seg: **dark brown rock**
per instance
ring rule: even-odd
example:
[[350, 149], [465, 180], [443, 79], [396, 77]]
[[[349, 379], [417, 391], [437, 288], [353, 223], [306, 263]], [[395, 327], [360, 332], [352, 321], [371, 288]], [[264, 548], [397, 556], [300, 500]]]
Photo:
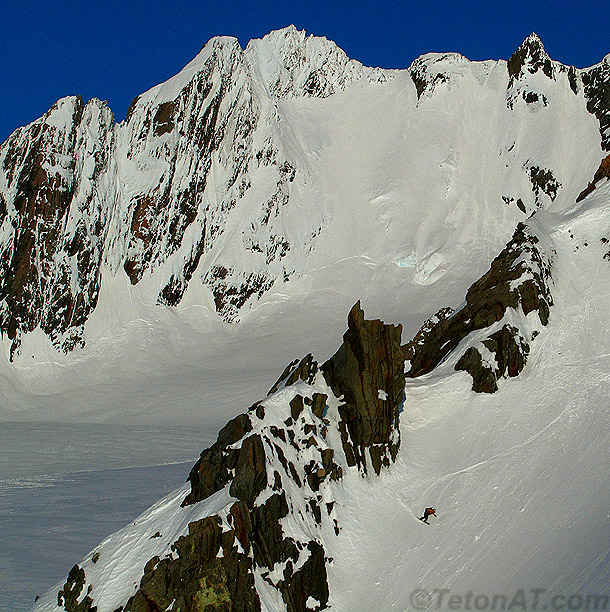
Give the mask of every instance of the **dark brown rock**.
[[290, 403], [291, 413], [291, 417], [295, 422], [303, 411], [303, 399], [301, 395], [296, 395]]
[[[400, 443], [398, 423], [399, 417], [399, 407], [404, 398], [404, 354], [401, 344], [401, 326], [387, 325], [379, 320], [366, 321], [359, 302], [351, 310], [348, 317], [348, 331], [344, 334], [343, 343], [335, 355], [321, 367], [328, 384], [338, 398], [342, 396], [344, 403], [339, 409], [341, 419], [340, 428], [344, 450], [349, 465], [357, 465], [367, 472], [366, 450], [378, 444], [383, 447], [383, 454], [394, 460]], [[388, 396], [386, 401], [379, 397], [380, 389]], [[377, 461], [374, 470], [378, 473], [379, 466]]]
[[537, 207], [540, 207], [542, 203], [540, 197], [541, 192], [545, 193], [551, 201], [554, 201], [557, 195], [557, 190], [562, 187], [561, 183], [556, 180], [551, 170], [534, 166], [527, 168], [530, 178], [535, 199], [535, 203]]
[[250, 536], [252, 528], [250, 517], [250, 511], [245, 501], [238, 501], [231, 506], [230, 513], [233, 531], [246, 553], [249, 551], [250, 543]]
[[272, 569], [276, 563], [281, 563], [291, 559], [295, 562], [298, 558], [299, 552], [292, 538], [285, 538], [279, 521], [287, 515], [289, 510], [284, 491], [280, 492], [271, 496], [264, 504], [253, 509], [251, 513], [252, 529], [250, 539], [252, 544], [256, 565]]
[[307, 607], [307, 601], [311, 596], [320, 603], [313, 610], [324, 610], [327, 606], [329, 595], [324, 548], [318, 543], [312, 540], [308, 545], [310, 556], [298, 571], [288, 574], [280, 584], [280, 587], [288, 612], [311, 612], [312, 609]]
[[315, 393], [312, 398], [312, 412], [317, 418], [322, 419], [324, 416], [327, 405], [328, 398], [325, 394]]
[[[260, 602], [254, 586], [254, 577], [252, 573], [252, 560], [237, 550], [233, 531], [222, 532], [218, 517], [212, 516], [189, 524], [189, 534], [180, 538], [172, 547], [175, 557], [160, 558], [155, 556], [147, 564], [138, 590], [125, 606], [125, 612], [157, 612], [165, 610], [174, 602], [174, 609], [184, 612], [203, 612], [207, 610], [255, 612], [260, 610]], [[222, 548], [222, 556], [217, 556]]]
[[576, 200], [577, 203], [581, 201], [588, 195], [594, 191], [596, 187], [598, 182], [603, 178], [610, 178], [610, 155], [607, 155], [601, 162], [600, 166], [593, 177], [593, 181], [589, 183], [587, 187], [580, 193]]
[[63, 607], [66, 612], [96, 612], [97, 608], [88, 594], [79, 602], [79, 599], [86, 583], [85, 574], [84, 570], [76, 564], [70, 571], [66, 582], [62, 590], [58, 591], [58, 606]]
[[471, 376], [473, 380], [472, 390], [481, 393], [493, 393], [498, 390], [497, 379], [492, 368], [483, 365], [480, 352], [474, 347], [469, 347], [455, 365], [455, 370], [460, 371], [467, 371]]
[[411, 360], [420, 346], [424, 345], [428, 337], [436, 326], [443, 321], [449, 318], [455, 311], [449, 307], [444, 307], [438, 311], [435, 315], [426, 320], [413, 339], [404, 346], [405, 358], [407, 360]]
[[173, 116], [176, 109], [176, 105], [175, 102], [165, 102], [158, 106], [153, 119], [153, 132], [155, 136], [160, 136], [166, 133], [170, 132], [174, 129]]
[[470, 347], [456, 363], [455, 369], [467, 371], [473, 378], [472, 390], [476, 392], [493, 393], [498, 390], [497, 381], [504, 376], [515, 377], [522, 371], [526, 363], [529, 352], [529, 345], [522, 339], [518, 329], [507, 324], [481, 343], [494, 355], [496, 367], [483, 363], [480, 351], [474, 347]]
[[[467, 293], [465, 306], [437, 324], [425, 334], [425, 342], [414, 345], [410, 360], [411, 368], [407, 375], [411, 377], [418, 377], [431, 371], [473, 331], [485, 328], [502, 319], [508, 307], [516, 310], [519, 306], [525, 314], [536, 310], [542, 324], [547, 325], [552, 298], [548, 285], [550, 274], [550, 267], [543, 259], [537, 247], [538, 239], [528, 231], [527, 226], [520, 223], [507, 247], [493, 260], [489, 271], [471, 286]], [[522, 283], [514, 283], [523, 277]], [[466, 359], [472, 361], [472, 355]]]
[[259, 494], [267, 485], [266, 460], [265, 450], [260, 436], [255, 434], [249, 437], [244, 440], [238, 454], [238, 458], [234, 477], [230, 487], [230, 495], [246, 502], [250, 508], [252, 507], [256, 498]]
[[291, 362], [285, 369], [282, 374], [267, 394], [270, 395], [274, 393], [282, 386], [289, 386], [300, 380], [312, 384], [318, 369], [318, 365], [311, 354], [307, 354], [303, 359]]
[[231, 480], [230, 471], [236, 467], [239, 457], [239, 449], [227, 449], [253, 429], [249, 415], [244, 413], [231, 420], [219, 433], [216, 443], [202, 452], [201, 457], [193, 467], [188, 478], [191, 484], [191, 491], [183, 501], [183, 505], [189, 505], [205, 499], [225, 486]]

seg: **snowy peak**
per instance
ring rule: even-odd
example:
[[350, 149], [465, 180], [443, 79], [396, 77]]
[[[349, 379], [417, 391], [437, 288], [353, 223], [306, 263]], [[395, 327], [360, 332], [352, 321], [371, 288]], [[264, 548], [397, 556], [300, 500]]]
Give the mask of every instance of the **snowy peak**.
[[533, 33], [528, 36], [511, 57], [508, 61], [507, 66], [511, 81], [518, 80], [527, 72], [534, 74], [540, 70], [549, 78], [554, 78], [554, 69], [552, 60], [546, 52], [542, 42], [537, 34]]
[[135, 99], [130, 107], [127, 116], [127, 121], [138, 104], [147, 104], [154, 100], [157, 105], [167, 101], [174, 100], [187, 85], [201, 72], [210, 73], [212, 66], [221, 73], [231, 71], [243, 52], [236, 38], [223, 36], [218, 36], [211, 39], [203, 46], [198, 54], [178, 73], [163, 83], [155, 86]]
[[[146, 302], [146, 308], [181, 306], [190, 288], [192, 301], [228, 322], [238, 322], [259, 299], [304, 274], [314, 257], [316, 270], [325, 267], [340, 243], [350, 243], [340, 227], [354, 202], [368, 228], [343, 255], [343, 261], [374, 251], [383, 265], [386, 240], [398, 266], [413, 267], [413, 283], [426, 287], [448, 273], [465, 234], [491, 236], [491, 242], [476, 246], [478, 270], [485, 269], [521, 219], [539, 208], [562, 204], [562, 194], [580, 194], [595, 170], [587, 160], [596, 154], [589, 121], [592, 113], [599, 120], [603, 148], [607, 148], [610, 111], [607, 101], [608, 63], [577, 73], [550, 61], [537, 35], [528, 37], [509, 61], [508, 74], [504, 62], [471, 62], [457, 53], [424, 55], [403, 73], [363, 67], [326, 38], [314, 37], [291, 26], [250, 42], [244, 52], [235, 38], [213, 37], [179, 74], [137, 97], [124, 121], [116, 126], [108, 107], [96, 100], [63, 99], [42, 119], [16, 131], [0, 149], [0, 211], [5, 211], [0, 246], [1, 261], [6, 270], [0, 295], [0, 328], [15, 356], [22, 336], [40, 327], [57, 349], [67, 351], [86, 342], [85, 324], [97, 303], [102, 276], [116, 278]], [[409, 234], [408, 245], [402, 250], [384, 229], [403, 225]], [[405, 220], [425, 201], [431, 204], [422, 214], [430, 219], [417, 230]], [[50, 228], [33, 228], [63, 197], [63, 209]], [[574, 138], [564, 127], [568, 116], [579, 117]], [[440, 240], [439, 224], [457, 230], [450, 240]], [[464, 211], [466, 201], [486, 212], [479, 216]], [[548, 135], [548, 143], [530, 135], [541, 129]], [[487, 230], [492, 218], [503, 237]], [[29, 194], [32, 207], [22, 206], [23, 194]], [[349, 96], [334, 95], [351, 87]]]
[[[248, 186], [244, 171], [248, 159], [252, 132], [256, 124], [257, 107], [252, 99], [242, 53], [235, 39], [216, 38], [210, 41], [196, 59], [176, 77], [146, 93], [133, 104], [126, 122], [122, 125], [117, 155], [124, 186], [121, 201], [121, 222], [113, 239], [119, 250], [112, 259], [120, 261], [133, 284], [137, 284], [146, 273], [173, 257], [175, 273], [170, 275], [160, 289], [160, 301], [173, 305], [178, 303], [206, 245], [210, 245], [222, 225], [222, 210], [208, 211], [205, 223], [204, 216], [209, 204], [208, 175], [215, 165], [223, 174], [223, 185], [209, 185], [215, 190], [213, 198], [221, 198], [225, 209], [229, 209]], [[191, 240], [184, 240], [188, 227], [192, 236]]]
[[387, 78], [386, 72], [379, 69], [364, 68], [361, 63], [351, 59], [333, 42], [324, 37], [306, 36], [306, 32], [292, 25], [273, 32], [259, 40], [251, 40], [247, 47], [245, 53], [254, 70], [271, 96], [281, 98], [297, 96], [328, 97], [336, 91], [343, 89], [352, 82], [362, 77], [382, 81]]

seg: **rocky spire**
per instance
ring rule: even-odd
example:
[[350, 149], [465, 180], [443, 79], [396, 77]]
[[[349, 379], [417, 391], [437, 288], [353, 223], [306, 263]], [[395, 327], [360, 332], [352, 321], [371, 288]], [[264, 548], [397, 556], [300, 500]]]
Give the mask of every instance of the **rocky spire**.
[[511, 81], [518, 80], [524, 75], [526, 70], [532, 75], [542, 68], [543, 73], [550, 78], [554, 78], [554, 70], [551, 58], [545, 51], [543, 43], [536, 33], [531, 33], [524, 41], [513, 54], [507, 63], [507, 66]]

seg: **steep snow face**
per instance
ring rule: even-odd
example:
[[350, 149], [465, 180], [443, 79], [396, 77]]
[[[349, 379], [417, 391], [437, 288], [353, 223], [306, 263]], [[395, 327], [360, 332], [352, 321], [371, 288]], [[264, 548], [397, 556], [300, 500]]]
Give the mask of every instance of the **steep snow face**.
[[[376, 480], [347, 486], [343, 521], [349, 525], [327, 550], [335, 560], [328, 581], [338, 587], [331, 601], [338, 609], [411, 610], [411, 592], [424, 591], [419, 601], [446, 610], [448, 595], [458, 595], [464, 604], [468, 591], [488, 597], [501, 593], [509, 601], [523, 588], [529, 606], [533, 606], [532, 589], [541, 589], [541, 605], [551, 605], [552, 596], [578, 594], [583, 598], [607, 592], [610, 576], [606, 535], [609, 531], [606, 445], [609, 416], [607, 408], [610, 321], [607, 303], [610, 278], [609, 215], [610, 182], [604, 178], [592, 194], [560, 215], [538, 211], [533, 218], [544, 251], [555, 250], [552, 274], [553, 307], [547, 324], [532, 343], [527, 366], [517, 378], [504, 381], [496, 395], [473, 394], [471, 377], [454, 369], [460, 348], [428, 375], [407, 381], [405, 413], [401, 421], [403, 443], [395, 466]], [[437, 508], [438, 519], [426, 528], [414, 520], [427, 504]]]
[[[34, 259], [43, 274], [20, 299], [21, 283], [9, 280], [34, 268], [11, 258], [16, 245], [30, 257], [28, 234], [14, 242], [15, 228], [28, 223], [18, 205], [17, 183], [6, 178], [1, 197], [13, 216], [4, 218], [6, 275], [2, 324], [5, 347], [17, 367], [1, 366], [17, 387], [5, 392], [14, 411], [33, 407], [18, 390], [24, 385], [37, 399], [29, 418], [44, 411], [56, 418], [65, 413], [66, 399], [49, 397], [48, 388], [86, 393], [82, 381], [93, 377], [103, 385], [142, 365], [153, 379], [167, 374], [165, 354], [181, 354], [193, 377], [221, 381], [216, 372], [201, 373], [211, 363], [223, 364], [223, 380], [231, 379], [231, 351], [245, 338], [252, 339], [253, 353], [262, 351], [271, 372], [293, 356], [289, 351], [331, 353], [346, 309], [360, 298], [375, 316], [402, 321], [410, 338], [439, 307], [458, 307], [466, 291], [507, 243], [518, 223], [541, 208], [558, 213], [574, 203], [601, 161], [600, 123], [603, 112], [603, 64], [593, 69], [595, 88], [583, 71], [573, 71], [549, 60], [537, 36], [528, 38], [509, 62], [471, 62], [457, 54], [428, 54], [404, 71], [384, 71], [362, 67], [325, 39], [308, 36], [292, 27], [272, 33], [242, 50], [234, 38], [213, 38], [180, 74], [136, 98], [124, 123], [114, 126], [108, 110], [99, 110], [101, 128], [84, 132], [92, 141], [84, 147], [69, 133], [76, 120], [52, 119], [48, 129], [63, 139], [66, 159], [83, 159], [63, 172], [87, 204], [72, 206], [65, 247]], [[4, 177], [36, 154], [25, 134], [46, 119], [17, 131], [5, 144]], [[32, 294], [46, 290], [50, 310], [64, 313], [42, 321]], [[49, 348], [47, 335], [57, 348], [86, 347], [64, 358]], [[110, 401], [95, 399], [90, 411], [102, 418]], [[56, 168], [52, 150], [43, 149], [40, 164]], [[23, 188], [36, 191], [36, 179], [23, 172]], [[177, 403], [188, 409], [194, 386]], [[152, 399], [150, 419], [164, 414]], [[57, 373], [54, 363], [72, 366]], [[100, 103], [92, 101], [85, 106], [92, 112]], [[305, 86], [315, 73], [316, 87]], [[123, 366], [112, 354], [124, 355]], [[76, 294], [73, 306], [63, 304]]]

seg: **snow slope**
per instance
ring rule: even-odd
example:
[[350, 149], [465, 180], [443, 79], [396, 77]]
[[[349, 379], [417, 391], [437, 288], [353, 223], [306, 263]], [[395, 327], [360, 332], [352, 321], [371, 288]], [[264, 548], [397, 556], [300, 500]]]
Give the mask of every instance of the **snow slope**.
[[[516, 225], [540, 206], [556, 212], [570, 206], [598, 167], [602, 155], [598, 119], [588, 111], [584, 88], [573, 93], [566, 69], [550, 78], [540, 70], [511, 80], [505, 62], [471, 62], [456, 54], [422, 56], [409, 71], [372, 72], [347, 61], [332, 44], [289, 29], [252, 43], [243, 56], [232, 39], [214, 39], [179, 75], [138, 98], [126, 122], [117, 126], [114, 184], [100, 196], [112, 206], [100, 276], [99, 296], [83, 327], [85, 346], [64, 355], [56, 350], [39, 326], [21, 335], [20, 353], [0, 364], [3, 385], [0, 418], [10, 420], [134, 421], [198, 423], [201, 403], [231, 412], [227, 383], [247, 404], [267, 389], [260, 379], [272, 376], [290, 360], [311, 350], [324, 359], [337, 347], [347, 309], [360, 298], [371, 316], [403, 322], [406, 340], [440, 307], [459, 305], [469, 285], [482, 274], [513, 233]], [[147, 116], [177, 94], [184, 122], [197, 120], [189, 103], [205, 114], [212, 92], [202, 101], [196, 89], [211, 73], [212, 85], [225, 74], [236, 93], [220, 105], [239, 105], [258, 118], [242, 152], [212, 151], [209, 170], [191, 168], [199, 152], [176, 130], [156, 136]], [[268, 82], [276, 72], [267, 63], [278, 52], [298, 83], [304, 66], [330, 53], [350, 78], [327, 75], [334, 88], [319, 95], [268, 94]], [[200, 238], [207, 244], [179, 302], [173, 308], [159, 304], [159, 295], [172, 277], [177, 280], [197, 240], [203, 214], [208, 232], [219, 223], [216, 235]], [[135, 228], [134, 209], [163, 175], [172, 184], [166, 212], [149, 219], [148, 239]], [[196, 180], [197, 171], [208, 177], [193, 219], [175, 246], [169, 245], [168, 226], [187, 223], [178, 216], [181, 185]], [[234, 204], [220, 187], [231, 168], [242, 173], [249, 186]], [[236, 309], [223, 291], [252, 290], [246, 278], [262, 280], [265, 289]], [[180, 377], [171, 399], [177, 409], [167, 412], [167, 386]], [[282, 235], [291, 248], [281, 256], [273, 249]], [[292, 182], [280, 177], [284, 161], [295, 171]], [[549, 171], [553, 178], [541, 188], [533, 179]], [[536, 92], [542, 102], [526, 103], [522, 93]], [[244, 115], [223, 118], [232, 131]], [[428, 83], [418, 99], [418, 78]], [[127, 255], [143, 240], [141, 255]], [[225, 279], [215, 276], [221, 269], [232, 271]], [[275, 201], [282, 202], [270, 213], [262, 213]], [[8, 356], [13, 341], [3, 336]], [[236, 323], [228, 325], [218, 317], [218, 312]]]
[[[573, 596], [581, 599], [605, 593], [610, 576], [606, 536], [609, 531], [607, 468], [603, 460], [606, 442], [608, 370], [608, 309], [610, 212], [607, 205], [610, 185], [606, 180], [584, 201], [561, 214], [540, 211], [530, 222], [547, 235], [543, 248], [555, 250], [552, 278], [553, 304], [549, 321], [532, 343], [527, 368], [517, 377], [503, 382], [496, 394], [474, 394], [467, 374], [453, 370], [462, 347], [428, 375], [407, 382], [405, 406], [401, 418], [402, 446], [395, 463], [376, 476], [346, 469], [342, 480], [324, 493], [321, 499], [334, 502], [333, 514], [341, 531], [322, 528], [318, 537], [326, 547], [330, 610], [411, 610], [414, 600], [445, 608], [450, 595], [461, 597], [519, 597], [522, 589], [530, 605], [536, 592], [541, 602], [564, 602]], [[118, 565], [111, 576], [127, 576], [134, 566], [119, 546], [132, 548], [129, 532], [124, 530], [103, 544], [101, 549]], [[101, 578], [88, 560], [81, 565], [89, 572], [95, 602], [108, 611], [124, 596], [106, 604], [106, 593], [120, 594], [133, 579], [121, 581], [121, 590]], [[262, 403], [268, 411], [285, 406], [295, 392], [286, 388]], [[284, 610], [281, 600], [266, 593], [261, 582], [259, 590], [263, 610]], [[183, 511], [166, 511], [154, 527], [168, 533]], [[438, 518], [425, 527], [416, 519], [426, 504], [437, 508]], [[284, 534], [300, 534], [300, 521], [283, 522]], [[37, 610], [54, 610], [52, 592]], [[141, 534], [137, 536], [149, 558], [154, 552]], [[224, 492], [219, 492], [200, 504], [209, 504]], [[219, 511], [205, 506], [199, 507], [205, 514]], [[292, 491], [289, 499], [297, 501], [301, 492]], [[315, 533], [315, 522], [307, 528]]]

